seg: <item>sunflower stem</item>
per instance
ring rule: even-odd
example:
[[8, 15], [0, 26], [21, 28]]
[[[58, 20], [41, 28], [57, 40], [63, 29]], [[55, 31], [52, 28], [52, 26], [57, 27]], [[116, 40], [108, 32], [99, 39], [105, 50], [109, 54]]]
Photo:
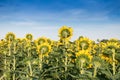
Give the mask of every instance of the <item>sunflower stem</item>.
[[[65, 67], [67, 64], [67, 55], [65, 58]], [[65, 70], [66, 72], [67, 70], [67, 66]]]
[[[29, 72], [30, 78], [33, 74], [32, 69], [31, 60], [28, 61]], [[28, 50], [28, 57], [30, 60], [31, 57], [30, 50]], [[29, 79], [32, 80], [32, 78]]]
[[[16, 63], [16, 59], [14, 55], [13, 64], [13, 66], [14, 72], [16, 68], [15, 69]], [[15, 73], [13, 73], [13, 80], [15, 80]]]
[[44, 50], [43, 48], [40, 52], [39, 59], [40, 57], [40, 65], [39, 68], [40, 66], [40, 71], [42, 71], [42, 69], [43, 57]]
[[41, 72], [42, 70], [42, 63], [43, 59], [42, 58], [42, 54], [39, 55], [40, 61], [39, 65], [40, 64], [39, 66]]
[[[67, 52], [65, 50], [65, 66], [67, 66], [67, 60], [68, 62], [67, 56]], [[67, 71], [67, 67], [65, 67], [65, 73]], [[67, 45], [65, 41], [65, 46], [67, 49]]]
[[[67, 52], [68, 51], [64, 50], [65, 58], [65, 73], [67, 70], [67, 65], [68, 61]], [[67, 49], [67, 45], [65, 40], [63, 40], [63, 44], [64, 44], [66, 49]], [[67, 79], [67, 75], [65, 75], [65, 79]], [[66, 32], [65, 37], [67, 37], [67, 33]]]
[[84, 70], [83, 67], [84, 61], [81, 60], [80, 63], [81, 61], [80, 70], [80, 74], [84, 74]]
[[[8, 80], [10, 80], [10, 70], [11, 72], [10, 66], [11, 60], [9, 60], [8, 63], [8, 72], [9, 70], [7, 77]], [[8, 54], [10, 58], [11, 54], [11, 43], [9, 38], [8, 51], [9, 49], [9, 54]]]
[[8, 43], [9, 52], [9, 57], [11, 54], [11, 45], [10, 38], [8, 42], [9, 44]]
[[115, 51], [116, 50], [112, 49], [113, 55], [112, 53], [113, 62], [112, 67], [113, 65], [113, 74], [114, 76], [116, 71], [115, 60]]
[[6, 56], [6, 52], [5, 54], [4, 65], [4, 71], [5, 69], [4, 76], [5, 80], [6, 80], [6, 72], [7, 66], [6, 68], [7, 63]]
[[[30, 77], [33, 75], [32, 68], [30, 60], [28, 63], [30, 71]], [[29, 79], [32, 80], [32, 78]]]
[[[16, 59], [15, 54], [13, 57], [13, 69], [15, 72], [16, 66]], [[16, 53], [16, 44], [14, 44], [14, 54]], [[13, 80], [15, 80], [15, 73], [13, 73]]]
[[97, 74], [97, 66], [95, 66], [94, 69], [93, 77], [95, 78]]

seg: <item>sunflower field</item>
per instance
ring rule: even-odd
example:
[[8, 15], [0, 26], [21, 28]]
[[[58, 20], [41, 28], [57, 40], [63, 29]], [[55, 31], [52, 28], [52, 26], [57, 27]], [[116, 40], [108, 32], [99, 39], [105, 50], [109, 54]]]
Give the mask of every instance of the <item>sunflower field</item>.
[[25, 38], [17, 38], [14, 33], [10, 32], [6, 34], [5, 39], [1, 39], [0, 42], [0, 80], [120, 80], [120, 40], [114, 39], [113, 39], [105, 40], [107, 39], [99, 40], [96, 42], [86, 37], [81, 36], [77, 39], [73, 41], [70, 41], [71, 38], [73, 34], [73, 29], [70, 27], [64, 26], [59, 29], [59, 37], [60, 37], [58, 41], [52, 40], [45, 37], [39, 37], [38, 39], [34, 40], [32, 34], [26, 34]]

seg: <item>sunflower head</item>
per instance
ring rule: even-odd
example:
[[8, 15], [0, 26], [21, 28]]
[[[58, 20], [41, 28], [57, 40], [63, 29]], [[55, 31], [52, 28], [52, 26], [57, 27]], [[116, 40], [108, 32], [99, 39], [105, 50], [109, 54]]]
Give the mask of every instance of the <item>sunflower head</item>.
[[47, 43], [43, 43], [43, 44], [37, 46], [38, 53], [44, 55], [42, 56], [47, 56], [48, 54], [51, 50], [51, 46]]
[[53, 44], [53, 41], [52, 40], [47, 38], [47, 42], [51, 45]]
[[65, 39], [69, 40], [73, 34], [73, 29], [69, 27], [65, 26], [64, 26], [60, 28], [59, 31], [59, 36], [61, 39]]
[[28, 42], [27, 44], [27, 40], [28, 39], [24, 38], [22, 40], [21, 38], [21, 43], [23, 46], [27, 46]]
[[86, 50], [82, 50], [77, 53], [76, 54], [76, 58], [80, 60], [80, 61], [89, 62], [91, 61], [92, 57], [90, 53], [88, 53], [90, 52]]
[[[108, 63], [112, 64], [113, 62], [112, 58], [102, 54], [98, 55], [100, 56], [102, 60], [106, 61]], [[116, 63], [119, 61], [115, 60], [115, 64]]]
[[106, 42], [108, 43], [104, 43], [102, 46], [103, 54], [107, 56], [111, 56], [113, 53], [113, 51], [116, 51], [119, 47], [118, 43], [114, 42]]
[[102, 66], [103, 60], [99, 57], [95, 56], [95, 58], [94, 56], [92, 60], [93, 66], [98, 67], [98, 68]]
[[92, 47], [91, 51], [92, 55], [99, 55], [100, 54], [100, 50], [101, 50], [100, 44], [94, 44]]
[[78, 39], [76, 43], [77, 43], [78, 47], [78, 49], [83, 50], [87, 50], [91, 48], [92, 42], [92, 41], [87, 38], [83, 37], [79, 39]]
[[22, 39], [21, 38], [17, 38], [16, 41], [20, 43]]
[[79, 69], [85, 67], [86, 67], [86, 68], [90, 66], [89, 64], [91, 63], [92, 57], [88, 51], [86, 50], [81, 50], [83, 51], [78, 51], [80, 52], [76, 53], [76, 57], [75, 61], [77, 66]]
[[120, 40], [113, 38], [112, 38], [108, 41], [111, 42], [118, 42]]
[[37, 39], [36, 44], [39, 45], [40, 45], [47, 42], [47, 38], [45, 37], [41, 37]]
[[3, 40], [2, 38], [0, 41], [1, 44], [4, 44], [5, 42], [4, 38]]
[[15, 34], [11, 32], [9, 32], [5, 35], [7, 36], [5, 37], [7, 41], [13, 41], [15, 38]]
[[21, 39], [22, 44], [23, 43], [26, 43], [27, 42], [26, 38], [25, 38]]
[[26, 39], [30, 41], [32, 41], [33, 37], [33, 35], [31, 34], [26, 34]]

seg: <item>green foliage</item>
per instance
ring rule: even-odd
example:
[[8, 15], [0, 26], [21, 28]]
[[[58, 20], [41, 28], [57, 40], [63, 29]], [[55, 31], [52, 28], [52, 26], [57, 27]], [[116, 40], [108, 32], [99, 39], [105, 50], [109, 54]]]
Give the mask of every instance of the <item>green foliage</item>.
[[[47, 42], [44, 42], [38, 45], [36, 42], [32, 40], [32, 36], [31, 34], [27, 35], [27, 39], [16, 39], [14, 38], [16, 37], [11, 34], [13, 37], [9, 39], [9, 37], [0, 41], [0, 80], [120, 80], [120, 41], [106, 40], [102, 40], [98, 43], [91, 43], [92, 46], [88, 47], [87, 48], [87, 49], [91, 56], [92, 54], [92, 60], [89, 59], [89, 58], [84, 55], [78, 56], [80, 57], [76, 57], [76, 53], [78, 52], [81, 52], [83, 50], [76, 48], [80, 46], [76, 44], [76, 41], [70, 42], [72, 41], [66, 41], [62, 40], [56, 41], [49, 40], [51, 50], [47, 50], [48, 55], [47, 56], [43, 54], [41, 58], [41, 53], [37, 50], [38, 46]], [[104, 42], [107, 46], [107, 42], [110, 42], [108, 41], [116, 43], [113, 45], [111, 45], [115, 48], [102, 47]], [[84, 57], [86, 59], [84, 63], [81, 63], [81, 61]], [[84, 38], [82, 35], [78, 40]], [[117, 47], [115, 46], [116, 45], [117, 45]]]

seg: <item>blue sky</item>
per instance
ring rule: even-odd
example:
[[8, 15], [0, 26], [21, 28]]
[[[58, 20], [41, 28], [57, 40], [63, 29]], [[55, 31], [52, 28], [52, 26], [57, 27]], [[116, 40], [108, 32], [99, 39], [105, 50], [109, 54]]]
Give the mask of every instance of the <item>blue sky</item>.
[[72, 40], [74, 40], [80, 36], [85, 36], [93, 40], [102, 39], [116, 38], [120, 39], [120, 0], [0, 0], [0, 39], [5, 37], [5, 34], [8, 32], [13, 32], [15, 33], [17, 37], [22, 37], [22, 38], [28, 33], [32, 33], [34, 37], [34, 39], [37, 39], [38, 37], [45, 36], [49, 38], [57, 40], [59, 39], [58, 34], [58, 29], [63, 26], [65, 25], [73, 28], [74, 30]]

